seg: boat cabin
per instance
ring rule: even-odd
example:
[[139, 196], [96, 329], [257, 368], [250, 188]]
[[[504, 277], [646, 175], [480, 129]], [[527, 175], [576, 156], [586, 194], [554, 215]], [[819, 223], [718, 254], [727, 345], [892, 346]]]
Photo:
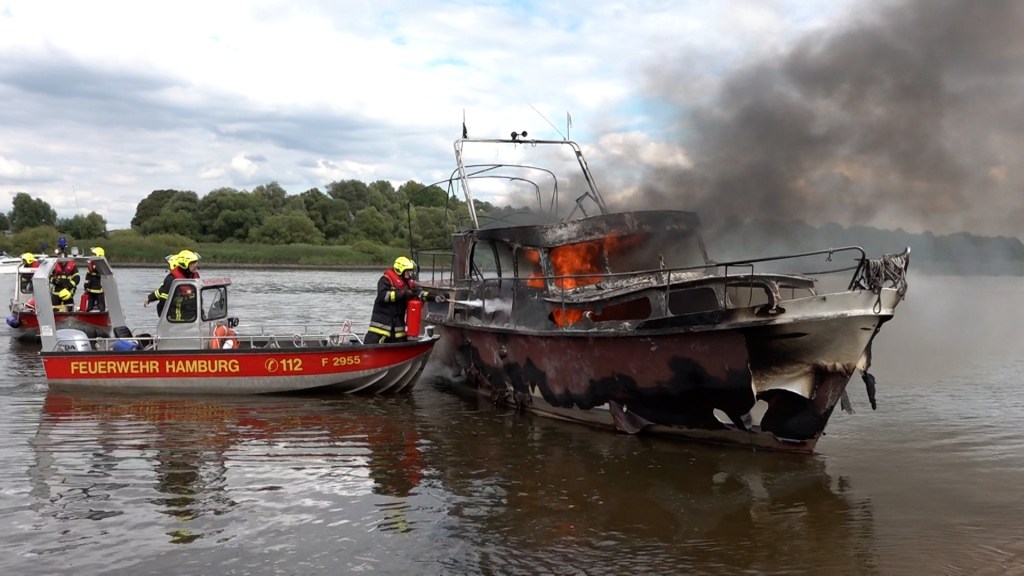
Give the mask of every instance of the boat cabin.
[[227, 277], [216, 279], [177, 279], [172, 284], [158, 324], [155, 336], [158, 348], [166, 350], [189, 349], [193, 350], [220, 345], [220, 341], [213, 338], [218, 328], [233, 329], [238, 323], [238, 318], [228, 318], [228, 286], [232, 283]]
[[[768, 314], [786, 297], [813, 295], [814, 279], [794, 275], [752, 274], [753, 262], [735, 263], [732, 274], [727, 265], [709, 260], [700, 232], [697, 214], [681, 211], [643, 211], [603, 215], [546, 225], [469, 230], [455, 235], [451, 257], [450, 283], [454, 290], [452, 317], [455, 321], [533, 330], [574, 330], [655, 328], [668, 317], [678, 324], [715, 322], [741, 302], [744, 306], [762, 306]], [[430, 256], [418, 256], [430, 267]]]
[[[194, 350], [219, 344], [221, 340], [215, 337], [218, 329], [233, 329], [238, 323], [237, 318], [228, 318], [228, 287], [232, 282], [227, 278], [205, 279], [176, 279], [172, 285], [154, 334], [142, 333], [136, 334], [127, 326], [122, 299], [113, 271], [104, 257], [76, 257], [80, 266], [91, 261], [101, 276], [113, 333], [111, 339], [103, 338], [92, 340], [114, 348], [120, 342], [136, 347], [148, 347], [164, 350]], [[50, 304], [50, 275], [56, 259], [46, 259], [33, 269], [31, 284], [35, 301], [47, 304], [36, 307], [43, 350], [54, 350], [63, 345], [78, 349], [83, 345], [92, 346], [85, 334], [72, 334], [79, 331], [56, 330], [54, 309]]]

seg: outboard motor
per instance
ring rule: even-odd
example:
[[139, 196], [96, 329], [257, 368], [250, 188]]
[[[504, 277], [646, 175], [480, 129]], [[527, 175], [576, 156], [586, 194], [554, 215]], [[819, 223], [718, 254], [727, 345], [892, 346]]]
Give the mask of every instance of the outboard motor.
[[87, 351], [91, 350], [91, 345], [88, 337], [83, 331], [75, 329], [58, 329], [56, 332], [56, 349], [60, 351]]

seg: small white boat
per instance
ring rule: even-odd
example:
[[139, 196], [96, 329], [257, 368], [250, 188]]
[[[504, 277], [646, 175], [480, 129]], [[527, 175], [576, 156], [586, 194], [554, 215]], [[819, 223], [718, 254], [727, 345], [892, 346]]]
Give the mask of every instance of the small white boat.
[[[12, 255], [2, 251], [0, 251], [0, 274], [10, 274], [17, 273], [22, 261], [21, 257]], [[38, 258], [41, 256], [37, 255], [35, 256]]]
[[[48, 288], [44, 293], [41, 299], [36, 297], [34, 288], [29, 280], [38, 268], [22, 266], [22, 259], [18, 256], [13, 271], [20, 275], [13, 283], [13, 293], [9, 303], [9, 314], [6, 320], [11, 336], [20, 341], [30, 343], [39, 341], [39, 321], [36, 311], [38, 302], [42, 302], [44, 307], [49, 307], [51, 301]], [[73, 329], [80, 330], [90, 337], [110, 335], [112, 326], [108, 311], [85, 311], [84, 300], [81, 307], [71, 307], [54, 310], [55, 325], [57, 329]], [[50, 258], [44, 255], [35, 255], [37, 261], [41, 263], [50, 260], [52, 266], [53, 262], [74, 260], [81, 271], [85, 269], [89, 261], [96, 261], [96, 257], [78, 255], [77, 250], [74, 256]]]

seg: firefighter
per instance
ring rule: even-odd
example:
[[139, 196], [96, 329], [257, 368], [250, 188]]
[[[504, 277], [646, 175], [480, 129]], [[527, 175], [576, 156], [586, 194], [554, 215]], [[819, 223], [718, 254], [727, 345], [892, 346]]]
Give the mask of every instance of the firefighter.
[[[34, 272], [28, 272], [20, 274], [20, 291], [23, 293], [32, 293], [32, 279], [34, 275]], [[38, 268], [40, 263], [32, 252], [26, 252], [21, 255], [21, 268]]]
[[[85, 277], [84, 289], [86, 297], [85, 311], [106, 311], [105, 296], [100, 274], [96, 269], [94, 262], [90, 260], [88, 264], [88, 268]], [[93, 256], [100, 257], [105, 257], [105, 252], [103, 248], [99, 247], [94, 247], [89, 250]]]
[[74, 298], [77, 287], [80, 281], [80, 275], [73, 259], [68, 261], [55, 263], [50, 275], [51, 295], [51, 304], [56, 309], [63, 309], [69, 311], [74, 308]]
[[[160, 287], [148, 294], [143, 305], [147, 306], [156, 300], [158, 316], [162, 316], [163, 309], [168, 299], [171, 286], [175, 279], [190, 279], [199, 278], [198, 263], [201, 257], [193, 251], [187, 249], [168, 257], [169, 271]], [[179, 290], [173, 299], [172, 305], [175, 309], [169, 319], [180, 321], [186, 321], [190, 318], [194, 319], [196, 311], [196, 294], [188, 287], [184, 290]]]
[[[363, 342], [368, 344], [398, 342], [403, 342], [407, 340], [405, 315], [407, 303], [413, 298], [427, 300], [430, 296], [427, 291], [420, 289], [413, 278], [416, 266], [415, 262], [401, 255], [394, 262], [392, 268], [385, 271], [377, 283], [377, 292], [372, 310], [370, 324]], [[443, 296], [436, 296], [435, 301], [443, 301]]]

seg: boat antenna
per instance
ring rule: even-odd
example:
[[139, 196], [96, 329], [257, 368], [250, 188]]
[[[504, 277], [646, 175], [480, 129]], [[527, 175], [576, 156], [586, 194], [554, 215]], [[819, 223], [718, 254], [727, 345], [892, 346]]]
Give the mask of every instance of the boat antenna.
[[531, 103], [529, 106], [549, 124], [560, 136], [562, 136], [563, 140], [567, 140], [567, 137], [547, 118], [535, 107]]
[[571, 115], [568, 110], [566, 113], [566, 140], [570, 139], [569, 138], [570, 133], [570, 129], [572, 126], [572, 120]]
[[79, 203], [77, 196], [77, 192], [75, 187], [76, 186], [72, 185], [73, 195], [75, 199], [76, 205], [76, 214], [80, 213], [81, 211]]
[[463, 140], [468, 138], [468, 133], [466, 123], [465, 109], [463, 110], [462, 129], [462, 136]]

